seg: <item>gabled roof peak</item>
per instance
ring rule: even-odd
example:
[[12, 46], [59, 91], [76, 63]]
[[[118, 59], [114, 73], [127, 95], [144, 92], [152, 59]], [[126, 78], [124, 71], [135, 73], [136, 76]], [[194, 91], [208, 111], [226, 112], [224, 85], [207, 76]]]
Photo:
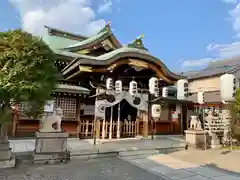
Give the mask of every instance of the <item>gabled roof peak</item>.
[[87, 39], [89, 37], [81, 35], [68, 32], [66, 32], [66, 31], [54, 28], [44, 25], [44, 27], [48, 30], [48, 34], [50, 35], [54, 35], [63, 37], [67, 38], [65, 37], [72, 39], [80, 41]]
[[109, 20], [106, 24], [98, 33], [99, 34], [103, 32], [111, 32], [111, 25], [110, 27], [111, 22]]

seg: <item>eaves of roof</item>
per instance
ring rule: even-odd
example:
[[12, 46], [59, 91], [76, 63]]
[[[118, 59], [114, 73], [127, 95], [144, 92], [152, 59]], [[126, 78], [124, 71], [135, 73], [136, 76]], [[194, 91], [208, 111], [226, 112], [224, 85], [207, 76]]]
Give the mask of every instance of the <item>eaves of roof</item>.
[[54, 35], [59, 33], [64, 35], [66, 36], [70, 36], [70, 39], [73, 38], [76, 40], [83, 40], [88, 38], [88, 37], [81, 35], [79, 35], [68, 32], [54, 28], [50, 27], [45, 25], [44, 27], [48, 29], [49, 34], [54, 34]]
[[66, 72], [64, 71], [69, 71], [69, 69], [73, 69], [77, 67], [81, 64], [82, 65], [108, 65], [121, 58], [131, 57], [134, 58], [143, 59], [152, 63], [159, 65], [167, 76], [177, 79], [187, 78], [184, 76], [178, 75], [170, 71], [164, 63], [159, 59], [153, 56], [147, 51], [140, 49], [126, 47], [122, 47], [122, 48], [117, 49], [108, 53], [95, 57], [84, 55], [82, 55], [65, 51], [55, 51], [55, 53], [59, 54], [59, 53], [66, 56], [70, 56], [77, 59], [74, 63], [70, 63], [67, 67], [63, 69], [62, 73]]
[[121, 45], [118, 40], [117, 40], [115, 35], [109, 30], [105, 30], [107, 31], [103, 31], [97, 34], [96, 35], [82, 41], [80, 41], [80, 42], [67, 47], [62, 49], [62, 50], [75, 51], [82, 50], [82, 49], [90, 47], [101, 42], [102, 42], [108, 38], [111, 38], [114, 44], [115, 44], [118, 49], [119, 47], [120, 49]]

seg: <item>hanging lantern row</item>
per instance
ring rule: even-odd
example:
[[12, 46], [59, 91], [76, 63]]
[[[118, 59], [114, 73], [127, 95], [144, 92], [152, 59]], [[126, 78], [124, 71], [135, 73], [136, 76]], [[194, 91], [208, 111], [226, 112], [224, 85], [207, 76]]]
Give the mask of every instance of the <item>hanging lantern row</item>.
[[188, 85], [188, 80], [184, 79], [181, 79], [177, 81], [177, 99], [181, 100], [185, 100], [187, 99], [189, 94]]
[[[235, 95], [237, 87], [239, 87], [239, 84], [237, 84], [236, 76], [235, 75], [226, 73], [220, 76], [220, 93], [221, 101], [224, 103], [235, 101]], [[183, 100], [187, 99], [189, 93], [188, 86], [188, 80], [184, 79], [181, 79], [177, 81], [177, 99]], [[197, 95], [197, 99], [199, 104], [204, 104], [205, 101], [204, 92], [198, 92]]]
[[[155, 77], [153, 77], [149, 79], [149, 93], [155, 96], [155, 97], [159, 97], [159, 86], [158, 79]], [[129, 93], [133, 96], [137, 95], [138, 93], [138, 83], [136, 81], [132, 80], [129, 84]], [[115, 89], [116, 93], [121, 93], [123, 90], [122, 86], [122, 82], [121, 80], [117, 80], [115, 83]], [[111, 90], [113, 90], [114, 89], [113, 80], [112, 78], [107, 78], [106, 83], [106, 89]], [[167, 91], [167, 89], [164, 90]], [[165, 93], [167, 93], [166, 91]]]

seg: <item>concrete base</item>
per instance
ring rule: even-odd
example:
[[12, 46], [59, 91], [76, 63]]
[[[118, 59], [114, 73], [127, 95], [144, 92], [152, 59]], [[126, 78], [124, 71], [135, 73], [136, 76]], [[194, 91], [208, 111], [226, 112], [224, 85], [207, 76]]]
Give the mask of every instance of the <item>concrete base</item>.
[[6, 140], [0, 142], [0, 169], [3, 168], [10, 168], [15, 167], [15, 157], [13, 156], [12, 155], [11, 149], [9, 144], [8, 139], [4, 139]]
[[194, 146], [195, 147], [204, 147], [205, 141], [205, 137], [204, 133], [205, 135], [204, 131], [200, 130], [185, 130], [185, 132], [186, 142], [190, 145]]
[[220, 143], [220, 141], [218, 137], [215, 133], [212, 133], [211, 146], [211, 148], [221, 148], [222, 147]]
[[68, 133], [62, 132], [38, 132], [37, 131], [36, 136], [35, 150], [33, 154], [33, 159], [34, 163], [39, 164], [55, 164], [67, 161], [70, 157], [67, 148], [67, 139], [69, 135]]
[[13, 157], [12, 155], [11, 159], [7, 160], [0, 160], [0, 169], [3, 168], [14, 168], [16, 163], [14, 155]]

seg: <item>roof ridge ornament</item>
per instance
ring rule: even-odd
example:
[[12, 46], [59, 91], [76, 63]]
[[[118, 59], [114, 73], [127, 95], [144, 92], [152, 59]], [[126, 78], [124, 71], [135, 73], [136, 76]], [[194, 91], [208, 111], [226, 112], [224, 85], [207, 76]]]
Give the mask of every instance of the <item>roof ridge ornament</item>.
[[103, 32], [108, 32], [106, 31], [111, 32], [111, 25], [110, 27], [111, 23], [110, 21], [107, 21], [106, 25], [100, 30], [98, 34], [102, 33]]
[[144, 38], [144, 34], [142, 34], [135, 39], [140, 40]]
[[144, 47], [144, 45], [142, 39], [144, 38], [144, 34], [142, 34], [135, 39], [135, 40], [128, 44], [127, 43], [127, 47], [134, 48], [136, 48], [148, 51], [148, 49]]

